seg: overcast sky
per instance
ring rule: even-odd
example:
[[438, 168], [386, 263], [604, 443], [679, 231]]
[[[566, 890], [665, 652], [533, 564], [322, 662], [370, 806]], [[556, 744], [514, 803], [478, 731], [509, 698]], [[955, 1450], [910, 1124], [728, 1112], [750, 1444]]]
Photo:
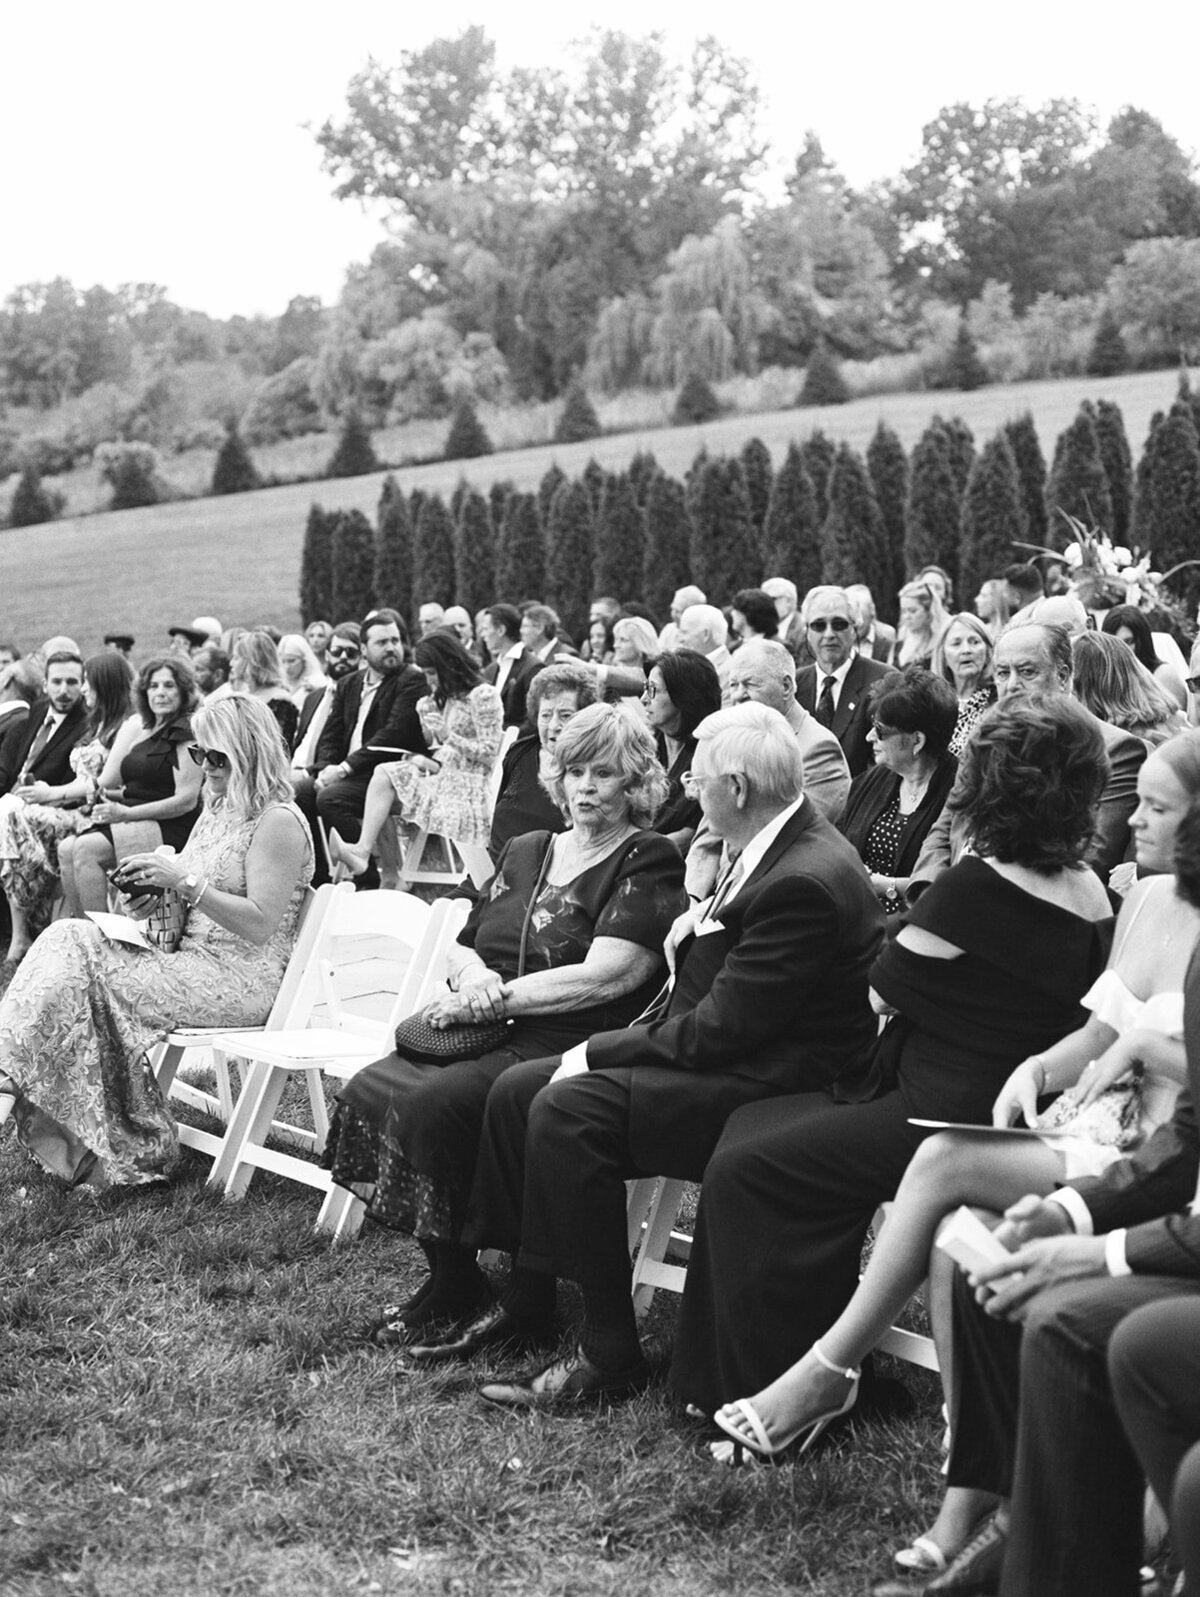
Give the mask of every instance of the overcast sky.
[[1128, 102], [1152, 112], [1189, 152], [1200, 152], [1200, 98], [1194, 86], [1199, 29], [1190, 5], [1150, 0], [1134, 8], [1068, 6], [1063, 0], [1009, 0], [1005, 7], [969, 7], [951, 0], [785, 7], [756, 0], [616, 0], [573, 8], [494, 0], [486, 8], [448, 0], [428, 9], [387, 0], [342, 0], [322, 8], [279, 0], [61, 1], [13, 0], [5, 14], [0, 126], [4, 154], [0, 190], [0, 298], [21, 283], [66, 276], [77, 285], [160, 282], [175, 302], [215, 314], [278, 314], [296, 293], [336, 300], [347, 264], [366, 258], [381, 233], [381, 217], [334, 199], [309, 127], [341, 112], [347, 82], [370, 54], [385, 62], [480, 20], [498, 45], [501, 66], [549, 64], [594, 22], [633, 33], [661, 31], [682, 57], [695, 36], [710, 33], [753, 64], [766, 99], [766, 130], [780, 166], [788, 165], [809, 126], [853, 183], [891, 175], [918, 151], [922, 125], [947, 103], [1016, 95], [1035, 105], [1055, 96], [1079, 98], [1105, 118]]

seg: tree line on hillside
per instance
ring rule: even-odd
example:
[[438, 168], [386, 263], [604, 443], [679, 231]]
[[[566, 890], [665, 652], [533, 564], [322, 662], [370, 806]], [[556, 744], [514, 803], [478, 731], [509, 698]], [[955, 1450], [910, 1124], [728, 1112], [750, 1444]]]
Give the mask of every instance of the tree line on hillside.
[[341, 197], [381, 202], [390, 210], [388, 238], [349, 273], [336, 307], [296, 296], [281, 317], [221, 321], [175, 306], [157, 285], [79, 288], [64, 279], [20, 286], [0, 307], [0, 477], [32, 462], [43, 476], [64, 470], [105, 442], [148, 443], [163, 452], [219, 444], [234, 421], [250, 446], [336, 427], [353, 407], [372, 430], [419, 417], [449, 417], [461, 398], [496, 406], [561, 398], [578, 378], [596, 395], [636, 386], [677, 389], [693, 376], [717, 385], [807, 368], [825, 349], [852, 368], [852, 392], [958, 385], [955, 350], [966, 329], [977, 349], [977, 378], [998, 381], [1172, 363], [1200, 346], [1200, 189], [1192, 160], [1149, 112], [1127, 106], [1102, 129], [1075, 100], [1030, 107], [1011, 99], [946, 106], [924, 127], [919, 154], [888, 181], [855, 190], [810, 132], [791, 165], [783, 198], [767, 203], [758, 187], [767, 156], [752, 69], [712, 39], [699, 40], [686, 63], [673, 62], [659, 39], [596, 29], [559, 70], [500, 69], [486, 33], [477, 26], [356, 74], [343, 111], [317, 129], [319, 153]]
[[[472, 614], [489, 603], [540, 598], [553, 605], [572, 636], [583, 637], [592, 598], [600, 593], [639, 603], [664, 620], [675, 589], [694, 582], [718, 605], [770, 575], [787, 575], [802, 593], [818, 582], [867, 582], [887, 620], [907, 574], [933, 562], [948, 570], [961, 603], [970, 603], [979, 584], [1036, 548], [1063, 550], [1074, 537], [1068, 517], [1106, 532], [1114, 543], [1152, 552], [1161, 572], [1200, 556], [1200, 398], [1183, 379], [1170, 411], [1156, 413], [1136, 471], [1121, 412], [1111, 401], [1085, 401], [1046, 462], [1031, 414], [1019, 415], [980, 446], [960, 417], [934, 418], [908, 455], [894, 430], [881, 421], [864, 454], [818, 430], [790, 445], [777, 468], [762, 441], [752, 437], [735, 457], [698, 452], [682, 482], [662, 470], [650, 452], [637, 453], [625, 471], [607, 472], [593, 460], [574, 479], [552, 464], [534, 493], [497, 480], [486, 493], [462, 480], [448, 500], [416, 488], [406, 495], [392, 475], [385, 480], [374, 526], [362, 512], [311, 507], [304, 534], [300, 599], [302, 620], [359, 617], [375, 605], [389, 605], [413, 620], [420, 603], [462, 604]], [[1193, 567], [1171, 579], [1171, 592], [1193, 613], [1200, 591]]]

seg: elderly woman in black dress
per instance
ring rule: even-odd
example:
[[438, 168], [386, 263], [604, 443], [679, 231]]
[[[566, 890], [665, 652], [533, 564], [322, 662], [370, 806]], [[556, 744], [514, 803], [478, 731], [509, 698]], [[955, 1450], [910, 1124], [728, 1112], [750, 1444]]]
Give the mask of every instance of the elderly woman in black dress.
[[[672, 1370], [672, 1385], [687, 1401], [713, 1412], [741, 1445], [771, 1454], [853, 1404], [859, 1372], [824, 1352], [818, 1340], [850, 1301], [857, 1284], [861, 1247], [878, 1204], [893, 1196], [910, 1160], [930, 1131], [910, 1123], [910, 1117], [969, 1123], [989, 1122], [996, 1095], [1016, 1065], [1073, 1030], [1084, 1017], [1079, 1002], [1104, 964], [1110, 906], [1100, 881], [1082, 862], [1093, 834], [1095, 810], [1108, 771], [1103, 741], [1094, 719], [1064, 696], [1040, 702], [1014, 697], [985, 715], [964, 756], [962, 780], [951, 803], [967, 818], [976, 850], [939, 877], [877, 959], [871, 978], [881, 1012], [893, 1015], [875, 1053], [879, 1092], [869, 1103], [837, 1104], [826, 1094], [807, 1094], [743, 1108], [732, 1116], [706, 1171]], [[769, 1384], [810, 1346], [812, 1363], [837, 1376], [828, 1406], [793, 1423], [776, 1420]]]
[[462, 1319], [481, 1308], [488, 1290], [472, 1250], [459, 1242], [488, 1091], [501, 1072], [521, 1060], [556, 1055], [600, 1030], [624, 1026], [642, 1011], [664, 980], [663, 942], [684, 903], [682, 861], [673, 843], [649, 830], [667, 787], [649, 731], [639, 719], [617, 707], [594, 705], [574, 715], [558, 738], [551, 760], [550, 793], [570, 813], [571, 827], [559, 836], [536, 830], [510, 840], [465, 927], [451, 961], [450, 993], [425, 1011], [434, 1026], [502, 1020], [512, 1022], [502, 1045], [447, 1066], [420, 1064], [394, 1053], [353, 1077], [342, 1093], [325, 1156], [334, 1181], [366, 1197], [370, 1216], [418, 1238], [430, 1264], [430, 1278], [414, 1300], [385, 1312], [374, 1334], [380, 1344], [403, 1342], [435, 1322]]
[[838, 828], [857, 850], [869, 872], [873, 888], [886, 914], [897, 914], [904, 906], [904, 893], [928, 833], [946, 805], [959, 765], [949, 748], [957, 717], [957, 701], [950, 685], [932, 672], [912, 667], [900, 677], [890, 676], [875, 684], [869, 696], [873, 725], [867, 740], [874, 750], [875, 765], [855, 778]]

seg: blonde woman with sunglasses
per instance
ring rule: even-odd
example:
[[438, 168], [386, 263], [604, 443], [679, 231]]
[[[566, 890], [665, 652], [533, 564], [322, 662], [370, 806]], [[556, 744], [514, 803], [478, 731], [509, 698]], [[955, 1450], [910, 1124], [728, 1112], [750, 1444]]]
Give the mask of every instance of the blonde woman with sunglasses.
[[155, 1041], [179, 1025], [252, 1026], [266, 1019], [287, 963], [313, 862], [308, 828], [293, 800], [286, 755], [274, 718], [263, 702], [246, 696], [227, 696], [195, 711], [186, 761], [203, 775], [203, 810], [181, 853], [137, 853], [124, 859], [112, 878], [133, 919], [145, 919], [164, 902], [181, 904], [185, 911], [176, 947], [169, 938], [139, 946], [109, 938], [89, 919], [59, 921], [43, 933], [25, 958], [0, 1004], [0, 1124], [12, 1114], [20, 1141], [49, 1171], [76, 1186], [134, 1184], [167, 1177], [178, 1159], [177, 1128], [145, 1062]]

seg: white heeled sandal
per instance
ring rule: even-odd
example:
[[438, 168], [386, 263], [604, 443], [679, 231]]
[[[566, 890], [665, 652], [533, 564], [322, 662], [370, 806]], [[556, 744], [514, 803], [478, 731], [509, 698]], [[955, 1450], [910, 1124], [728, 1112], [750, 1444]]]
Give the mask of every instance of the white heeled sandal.
[[[838, 1366], [827, 1357], [817, 1340], [810, 1349], [819, 1364], [831, 1373], [842, 1376], [851, 1386], [843, 1403], [806, 1422], [778, 1442], [772, 1442], [758, 1413], [749, 1399], [738, 1399], [724, 1407], [736, 1413], [753, 1434], [751, 1440], [733, 1418], [726, 1419], [721, 1409], [714, 1416], [715, 1423], [733, 1440], [732, 1454], [726, 1456], [723, 1444], [714, 1444], [714, 1456], [718, 1461], [736, 1465], [741, 1463], [740, 1449], [766, 1459], [775, 1459], [794, 1447], [798, 1458], [809, 1449], [832, 1421], [850, 1412], [856, 1402], [861, 1374], [860, 1368]], [[719, 1455], [715, 1448], [723, 1449]]]

